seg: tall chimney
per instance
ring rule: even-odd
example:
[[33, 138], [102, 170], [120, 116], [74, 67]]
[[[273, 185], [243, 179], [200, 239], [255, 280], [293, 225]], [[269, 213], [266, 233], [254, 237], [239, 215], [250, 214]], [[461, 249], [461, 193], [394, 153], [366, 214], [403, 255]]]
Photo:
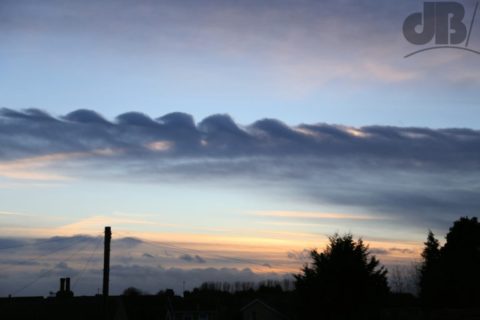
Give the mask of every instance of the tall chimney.
[[58, 291], [63, 292], [65, 291], [65, 278], [60, 278], [60, 290]]
[[111, 227], [107, 226], [105, 227], [104, 248], [104, 260], [103, 281], [103, 295], [104, 297], [108, 297], [109, 293], [109, 285], [110, 253], [110, 249], [111, 235], [112, 235], [111, 231]]
[[[65, 290], [66, 279], [64, 278], [60, 278], [60, 286], [59, 291], [56, 292], [56, 297], [58, 298], [62, 298], [66, 297], [68, 293]], [[68, 285], [69, 287], [69, 282]]]
[[66, 278], [65, 279], [65, 290], [66, 292], [70, 292], [70, 278], [68, 277]]

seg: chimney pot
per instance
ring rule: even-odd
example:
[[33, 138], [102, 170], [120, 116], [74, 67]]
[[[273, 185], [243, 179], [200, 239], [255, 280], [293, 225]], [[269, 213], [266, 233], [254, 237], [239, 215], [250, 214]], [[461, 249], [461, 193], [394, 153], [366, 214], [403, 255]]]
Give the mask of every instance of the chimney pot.
[[65, 278], [60, 278], [60, 292], [64, 292], [65, 290]]
[[70, 279], [68, 276], [65, 280], [65, 291], [70, 292]]

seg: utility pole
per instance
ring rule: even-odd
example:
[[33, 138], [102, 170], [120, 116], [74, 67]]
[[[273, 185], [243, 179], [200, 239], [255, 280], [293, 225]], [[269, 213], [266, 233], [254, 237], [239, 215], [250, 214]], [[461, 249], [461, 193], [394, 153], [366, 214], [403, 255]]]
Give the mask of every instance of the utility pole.
[[109, 295], [109, 282], [110, 260], [110, 251], [111, 235], [112, 235], [110, 226], [106, 226], [105, 228], [104, 245], [104, 259], [103, 280], [103, 295], [106, 299]]

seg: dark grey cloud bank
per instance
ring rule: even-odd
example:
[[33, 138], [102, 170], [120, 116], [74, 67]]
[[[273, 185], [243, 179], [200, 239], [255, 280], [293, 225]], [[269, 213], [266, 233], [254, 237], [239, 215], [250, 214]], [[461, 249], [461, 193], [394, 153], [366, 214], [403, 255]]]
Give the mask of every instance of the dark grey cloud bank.
[[1, 157], [6, 160], [22, 156], [37, 156], [57, 152], [68, 152], [91, 151], [102, 148], [123, 149], [127, 151], [140, 151], [144, 155], [159, 155], [146, 147], [150, 143], [158, 141], [172, 141], [171, 149], [161, 155], [163, 158], [185, 156], [225, 158], [237, 157], [290, 156], [312, 156], [312, 160], [318, 157], [349, 157], [368, 165], [375, 166], [382, 163], [394, 164], [399, 166], [420, 168], [427, 165], [433, 168], [453, 170], [460, 168], [477, 169], [480, 165], [480, 131], [465, 129], [447, 129], [409, 128], [372, 126], [356, 129], [338, 125], [318, 124], [311, 125], [307, 124], [292, 127], [274, 119], [264, 119], [247, 126], [239, 126], [229, 115], [213, 115], [204, 119], [196, 124], [192, 116], [184, 113], [172, 113], [153, 119], [142, 113], [132, 112], [121, 114], [112, 123], [92, 110], [78, 110], [61, 117], [54, 117], [44, 111], [33, 109], [19, 111], [2, 108], [0, 112]]
[[89, 153], [87, 157], [81, 156], [55, 164], [57, 170], [73, 174], [72, 165], [76, 168], [76, 175], [109, 179], [114, 178], [153, 182], [168, 181], [195, 183], [203, 183], [206, 177], [219, 183], [230, 183], [236, 179], [260, 186], [267, 192], [281, 189], [291, 195], [307, 201], [352, 207], [376, 214], [398, 217], [400, 222], [434, 226], [447, 226], [460, 215], [476, 215], [480, 206], [480, 131], [462, 128], [436, 129], [412, 127], [371, 126], [358, 128], [320, 123], [291, 126], [274, 119], [263, 119], [248, 125], [239, 125], [228, 115], [213, 115], [196, 123], [190, 114], [172, 113], [154, 119], [142, 113], [132, 112], [121, 114], [113, 122], [90, 110], [78, 110], [63, 116], [55, 117], [41, 110], [31, 109], [20, 111], [3, 108], [0, 112], [0, 159], [4, 161], [47, 155], [54, 153]]
[[[0, 238], [0, 296], [12, 295], [17, 296], [40, 295], [45, 296], [58, 290], [58, 279], [62, 277], [71, 277], [72, 287], [76, 295], [94, 295], [101, 286], [103, 257], [102, 248], [98, 248], [99, 243], [103, 244], [102, 237], [75, 236], [71, 237], [54, 237], [45, 239], [7, 238]], [[133, 238], [121, 238], [112, 240], [111, 275], [111, 293], [119, 294], [127, 287], [134, 286], [152, 294], [171, 287], [179, 294], [184, 288], [189, 289], [199, 286], [204, 282], [224, 281], [233, 283], [238, 281], [245, 282], [258, 282], [269, 279], [279, 280], [292, 277], [290, 275], [271, 272], [257, 273], [248, 267], [234, 267], [239, 259], [232, 256], [231, 261], [221, 260], [222, 267], [213, 263], [221, 261], [217, 258], [211, 258], [207, 261], [198, 254], [188, 253], [188, 249], [172, 249], [170, 245], [157, 243], [153, 246], [149, 241]], [[141, 253], [147, 248], [150, 253]], [[169, 253], [163, 252], [169, 249]]]

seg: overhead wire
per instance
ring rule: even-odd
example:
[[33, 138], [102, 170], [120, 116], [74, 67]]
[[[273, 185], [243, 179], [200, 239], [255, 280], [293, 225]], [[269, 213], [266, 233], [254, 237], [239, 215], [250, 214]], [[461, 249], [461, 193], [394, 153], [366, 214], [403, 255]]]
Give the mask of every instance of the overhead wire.
[[[75, 241], [70, 242], [70, 243], [65, 246], [63, 246], [52, 251], [49, 251], [45, 253], [35, 256], [31, 258], [20, 260], [23, 262], [29, 262], [31, 261], [36, 262], [41, 259], [73, 246], [91, 239], [92, 238], [75, 238]], [[8, 269], [8, 267], [2, 267], [4, 268], [0, 268], [0, 272], [6, 269]], [[94, 237], [98, 237], [100, 235], [98, 235]]]
[[[214, 254], [210, 254], [203, 251], [197, 249], [189, 248], [163, 242], [159, 242], [141, 239], [142, 243], [159, 248], [162, 246], [179, 252], [185, 254], [190, 254], [194, 252], [207, 258], [219, 259], [228, 261], [239, 262], [247, 264], [254, 265], [264, 268], [272, 268], [272, 264], [265, 262], [259, 262], [251, 259], [239, 258], [231, 257], [222, 255]], [[129, 235], [124, 232], [120, 232], [116, 234], [119, 234], [120, 236], [125, 235]]]
[[[41, 279], [47, 276], [54, 270], [57, 268], [58, 264], [57, 264], [52, 267], [48, 269], [43, 272], [33, 280], [18, 289], [12, 293], [12, 296], [14, 296], [33, 285]], [[90, 243], [88, 243], [83, 247], [81, 248], [82, 250], [77, 250], [73, 251], [73, 253], [66, 258], [60, 261], [61, 262], [68, 262], [75, 256], [80, 252], [87, 247]]]
[[[69, 237], [51, 237], [53, 238], [42, 239], [44, 240], [35, 239], [25, 240], [29, 242], [16, 245], [13, 245], [5, 247], [0, 247], [0, 250], [4, 250], [13, 249], [31, 246], [37, 246], [42, 245], [46, 243], [56, 242], [65, 240], [65, 239]], [[5, 238], [3, 239], [7, 239], [9, 238]]]
[[210, 254], [200, 250], [184, 247], [179, 246], [162, 242], [156, 242], [145, 240], [143, 240], [144, 243], [153, 246], [158, 247], [162, 246], [176, 250], [182, 253], [191, 254], [189, 253], [195, 252], [204, 256], [207, 257], [224, 260], [244, 263], [248, 264], [255, 265], [266, 268], [271, 268], [271, 265], [265, 265], [268, 263], [264, 263], [249, 259], [242, 258], [238, 258], [215, 254]]
[[72, 289], [74, 289], [79, 280], [83, 275], [86, 271], [88, 266], [91, 262], [101, 243], [102, 238], [100, 237], [98, 240], [96, 245], [87, 261], [82, 270], [82, 271], [75, 276], [75, 280], [72, 285]]

